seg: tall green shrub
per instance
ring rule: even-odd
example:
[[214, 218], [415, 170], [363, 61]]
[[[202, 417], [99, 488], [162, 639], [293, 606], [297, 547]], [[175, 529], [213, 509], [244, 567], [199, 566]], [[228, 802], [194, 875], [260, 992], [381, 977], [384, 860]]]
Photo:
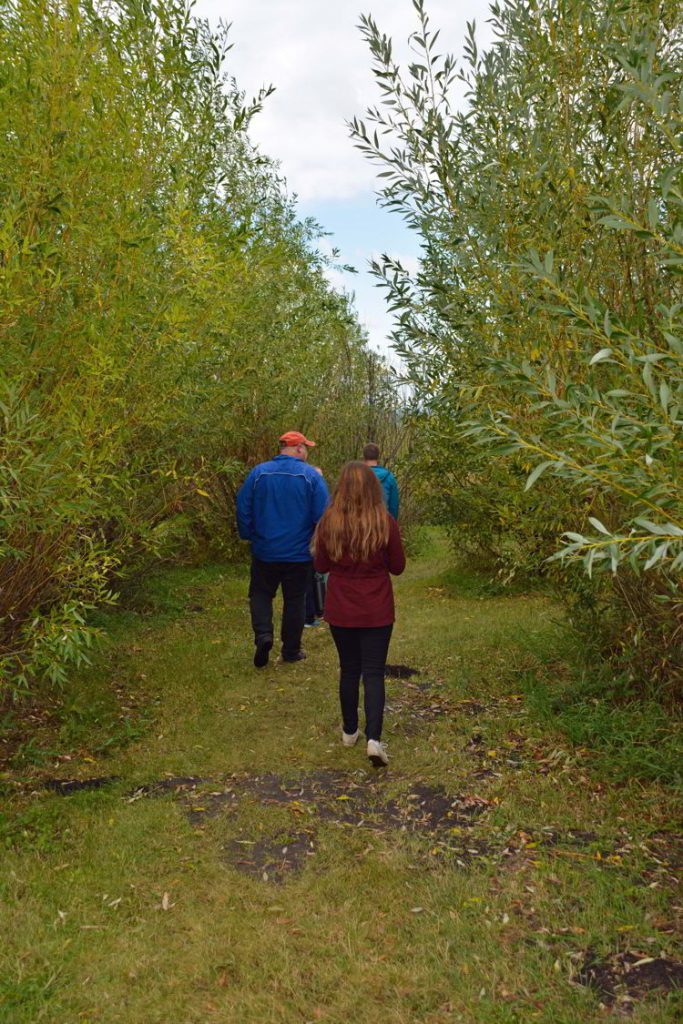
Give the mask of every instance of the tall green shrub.
[[[299, 221], [274, 168], [249, 142], [248, 129], [268, 90], [249, 103], [226, 72], [227, 37], [194, 18], [183, 0], [0, 0], [0, 657], [0, 686], [26, 687], [38, 673], [58, 682], [93, 642], [87, 616], [92, 606], [111, 599], [116, 576], [155, 558], [174, 556], [193, 545], [230, 547], [233, 489], [252, 461], [272, 450], [273, 439], [286, 429], [362, 419], [367, 404], [365, 340], [347, 299], [331, 291], [316, 244], [317, 226]], [[332, 463], [354, 453], [340, 434], [326, 456]]]
[[[416, 58], [404, 71], [395, 63], [391, 44], [370, 17], [362, 20], [383, 99], [351, 128], [358, 145], [383, 167], [383, 202], [401, 211], [422, 236], [423, 258], [415, 280], [388, 258], [375, 267], [398, 314], [396, 338], [424, 420], [422, 446], [430, 451], [428, 478], [443, 494], [442, 507], [462, 544], [485, 546], [511, 572], [547, 567], [547, 559], [559, 553], [564, 567], [554, 573], [561, 586], [596, 611], [591, 627], [637, 671], [672, 678], [679, 667], [681, 605], [676, 582], [683, 564], [683, 506], [680, 489], [682, 373], [681, 272], [683, 252], [681, 165], [683, 22], [679, 5], [665, 1], [512, 0], [490, 6], [495, 39], [488, 53], [480, 54], [470, 25], [462, 64], [440, 53], [422, 0], [414, 0], [419, 25], [411, 41]], [[592, 577], [605, 570], [592, 584], [579, 582], [574, 560]], [[466, 91], [465, 107], [458, 107], [458, 89]]]

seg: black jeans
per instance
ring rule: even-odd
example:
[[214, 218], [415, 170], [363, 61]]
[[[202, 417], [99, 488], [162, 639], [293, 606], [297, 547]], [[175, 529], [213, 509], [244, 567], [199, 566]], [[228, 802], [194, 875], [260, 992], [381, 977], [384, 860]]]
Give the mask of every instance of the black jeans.
[[366, 722], [366, 738], [376, 740], [381, 739], [385, 695], [384, 676], [389, 644], [393, 628], [392, 624], [379, 627], [343, 627], [331, 625], [330, 629], [339, 655], [340, 667], [340, 677], [339, 690], [344, 732], [354, 734], [358, 727], [359, 682], [362, 675], [364, 687], [364, 703]]
[[312, 572], [312, 562], [264, 562], [252, 557], [249, 597], [252, 624], [256, 643], [263, 638], [273, 639], [273, 602], [278, 586], [282, 586], [283, 608], [281, 631], [282, 655], [285, 660], [294, 658], [300, 650], [305, 614], [305, 594]]
[[313, 624], [317, 618], [314, 594], [313, 574], [311, 574], [311, 578], [307, 587], [305, 597], [305, 624]]

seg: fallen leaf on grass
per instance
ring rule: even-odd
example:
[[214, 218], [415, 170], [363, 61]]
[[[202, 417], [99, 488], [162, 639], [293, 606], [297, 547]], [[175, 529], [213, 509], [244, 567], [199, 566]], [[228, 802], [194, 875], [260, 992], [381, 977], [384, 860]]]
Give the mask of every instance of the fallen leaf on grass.
[[656, 958], [652, 957], [644, 957], [634, 963], [627, 966], [627, 970], [632, 970], [643, 965], [655, 962]]

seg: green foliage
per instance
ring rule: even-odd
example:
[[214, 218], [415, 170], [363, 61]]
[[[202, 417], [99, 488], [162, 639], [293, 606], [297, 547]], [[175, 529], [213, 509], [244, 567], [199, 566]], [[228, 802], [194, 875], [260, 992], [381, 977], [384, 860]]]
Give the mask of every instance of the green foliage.
[[235, 490], [249, 465], [273, 451], [273, 440], [292, 425], [317, 433], [330, 469], [357, 452], [369, 426], [383, 437], [396, 432], [396, 403], [384, 364], [369, 352], [347, 297], [331, 291], [316, 243], [320, 227], [297, 219], [274, 166], [251, 145], [247, 129], [270, 89], [248, 102], [226, 70], [227, 30], [212, 33], [181, 0], [118, 0], [104, 6], [90, 0], [0, 0], [0, 406], [0, 685], [22, 693], [37, 674], [61, 685], [67, 671], [83, 662], [95, 637], [91, 609], [113, 601], [116, 577], [146, 570], [154, 560], [235, 549], [232, 521]]
[[[473, 25], [469, 27], [462, 66], [440, 53], [422, 0], [413, 0], [420, 25], [410, 41], [418, 59], [403, 71], [394, 60], [392, 45], [369, 16], [362, 20], [383, 102], [351, 127], [357, 145], [383, 168], [382, 201], [403, 214], [422, 237], [423, 259], [414, 281], [397, 262], [385, 257], [374, 267], [397, 313], [396, 342], [414, 389], [424, 465], [422, 488], [432, 494], [460, 545], [484, 550], [512, 573], [544, 570], [569, 594], [577, 594], [575, 562], [596, 579], [589, 591], [627, 635], [633, 671], [673, 678], [679, 665], [681, 607], [675, 583], [683, 566], [683, 508], [680, 488], [683, 355], [681, 272], [683, 265], [682, 109], [683, 21], [678, 3], [562, 0], [513, 0], [490, 7], [496, 40], [487, 54], [478, 53]], [[465, 88], [465, 110], [459, 110], [457, 96]]]

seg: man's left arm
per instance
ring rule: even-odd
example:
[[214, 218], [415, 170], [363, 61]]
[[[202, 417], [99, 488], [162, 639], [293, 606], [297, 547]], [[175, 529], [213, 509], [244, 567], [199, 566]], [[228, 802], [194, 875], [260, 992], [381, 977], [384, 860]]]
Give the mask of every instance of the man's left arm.
[[313, 527], [317, 524], [325, 511], [329, 502], [329, 492], [323, 476], [316, 473], [316, 478], [313, 482], [312, 503], [312, 513]]

